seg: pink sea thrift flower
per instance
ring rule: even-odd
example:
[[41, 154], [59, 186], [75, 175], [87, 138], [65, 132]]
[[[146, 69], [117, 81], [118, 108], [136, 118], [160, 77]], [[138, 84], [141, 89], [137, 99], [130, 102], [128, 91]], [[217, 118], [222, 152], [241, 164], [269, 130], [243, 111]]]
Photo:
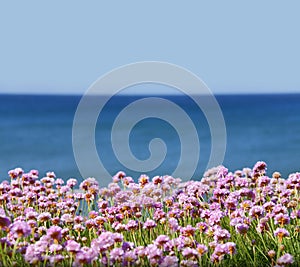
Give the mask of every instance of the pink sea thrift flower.
[[10, 170], [8, 173], [11, 178], [16, 178], [21, 176], [24, 172], [22, 168], [15, 168], [14, 170]]
[[166, 255], [168, 256], [165, 256], [160, 264], [160, 267], [177, 267], [178, 265], [178, 258], [176, 256], [172, 256]]
[[212, 253], [210, 259], [212, 263], [217, 264], [221, 262], [224, 258], [224, 254], [222, 254]]
[[29, 174], [33, 176], [34, 176], [38, 177], [39, 175], [39, 171], [34, 169], [32, 170], [30, 170]]
[[62, 236], [62, 232], [61, 234], [62, 228], [58, 226], [51, 226], [47, 231], [47, 235], [51, 237], [53, 239], [57, 241], [60, 241]]
[[74, 217], [70, 214], [63, 214], [61, 217], [61, 221], [65, 222], [66, 223], [73, 223], [74, 219]]
[[286, 266], [293, 263], [294, 261], [293, 256], [291, 254], [287, 253], [285, 254], [279, 258], [277, 260], [277, 264], [280, 266]]
[[49, 261], [51, 265], [51, 266], [55, 266], [59, 264], [60, 263], [62, 263], [65, 258], [63, 255], [57, 254], [49, 257]]
[[230, 238], [230, 234], [228, 230], [219, 228], [217, 228], [214, 233], [214, 240], [217, 242], [229, 239]]
[[149, 177], [147, 175], [143, 174], [138, 178], [140, 179], [138, 179], [140, 184], [141, 184], [142, 187], [146, 185], [145, 184], [149, 183]]
[[152, 220], [147, 218], [147, 219], [144, 224], [143, 227], [145, 229], [151, 229], [155, 228], [157, 224], [156, 225], [155, 221]]
[[132, 251], [126, 251], [123, 256], [123, 266], [133, 266], [133, 264], [136, 260], [137, 259], [137, 255]]
[[249, 228], [249, 225], [243, 223], [239, 223], [235, 225], [235, 227], [236, 231], [240, 234], [246, 234]]
[[265, 176], [261, 176], [260, 178], [259, 176], [257, 183], [259, 187], [263, 187], [268, 185], [269, 184], [271, 179], [269, 177]]
[[66, 243], [66, 250], [69, 252], [74, 252], [72, 253], [76, 252], [75, 253], [79, 251], [81, 246], [80, 245], [79, 243], [73, 240], [68, 240]]
[[27, 247], [26, 252], [24, 256], [25, 261], [31, 264], [35, 264], [39, 263], [42, 259], [41, 254], [36, 251], [36, 248], [34, 244], [32, 244]]
[[161, 176], [156, 176], [152, 178], [152, 182], [155, 184], [161, 184], [163, 180], [163, 177]]
[[190, 225], [185, 226], [187, 227], [182, 227], [181, 226], [180, 231], [183, 236], [189, 237], [194, 236], [194, 234], [196, 230], [195, 228]]
[[199, 266], [197, 261], [193, 260], [183, 260], [180, 262], [180, 266], [183, 267], [197, 267]]
[[254, 166], [252, 170], [253, 171], [253, 175], [264, 175], [266, 171], [267, 167], [267, 164], [263, 161], [258, 161]]
[[55, 183], [57, 186], [57, 188], [61, 188], [59, 187], [64, 184], [64, 183], [63, 179], [59, 178], [58, 177], [55, 181]]
[[26, 237], [30, 235], [31, 233], [31, 228], [26, 222], [22, 221], [16, 221], [10, 225], [10, 231], [15, 238], [22, 237]]
[[0, 216], [0, 229], [8, 227], [11, 223], [10, 219], [8, 217], [1, 215]]
[[113, 233], [108, 231], [100, 234], [100, 236], [96, 239], [92, 240], [91, 245], [96, 251], [102, 252], [107, 250], [108, 249], [112, 248], [116, 241], [115, 239], [116, 237], [115, 233]]
[[236, 254], [236, 244], [233, 242], [227, 242], [226, 244], [225, 242], [226, 250], [227, 254], [231, 255]]
[[190, 259], [194, 259], [198, 257], [199, 255], [199, 254], [198, 250], [191, 248], [184, 248], [182, 252], [182, 256], [185, 258]]
[[135, 220], [129, 220], [125, 227], [126, 227], [126, 230], [134, 230], [138, 229], [139, 225], [137, 221]]
[[282, 226], [290, 223], [290, 219], [288, 215], [286, 214], [278, 213], [280, 214], [277, 214], [274, 218], [275, 224], [280, 224]]
[[250, 216], [254, 218], [261, 218], [263, 216], [264, 212], [264, 208], [260, 206], [254, 206], [250, 209], [249, 214]]
[[223, 212], [219, 210], [216, 210], [209, 213], [209, 215], [208, 222], [210, 226], [218, 225], [223, 217], [224, 217], [224, 213]]
[[281, 242], [283, 237], [287, 237], [290, 236], [289, 232], [284, 228], [277, 228], [274, 232], [274, 236], [278, 237], [279, 241], [280, 242]]
[[52, 178], [56, 178], [56, 176], [54, 172], [47, 172], [46, 175], [47, 177]]
[[179, 226], [178, 222], [176, 218], [169, 218], [168, 221], [169, 226], [172, 231], [178, 231], [176, 230], [180, 227]]
[[129, 186], [129, 185], [134, 183], [134, 179], [132, 177], [128, 176], [127, 176], [123, 178], [122, 177], [122, 181], [123, 185], [128, 186]]
[[76, 186], [78, 182], [77, 181], [76, 179], [72, 178], [71, 178], [67, 180], [67, 186], [71, 188], [72, 189]]
[[168, 236], [164, 235], [159, 235], [154, 242], [154, 244], [158, 247], [163, 247], [170, 239]]
[[38, 221], [41, 222], [45, 222], [50, 220], [51, 218], [51, 213], [47, 212], [44, 212], [40, 214], [37, 218]]
[[110, 259], [113, 263], [120, 262], [121, 262], [124, 254], [124, 250], [121, 248], [113, 248], [110, 253]]
[[62, 251], [63, 250], [63, 246], [59, 244], [51, 244], [49, 248], [49, 251], [52, 253], [57, 253]]
[[228, 173], [228, 169], [223, 166], [220, 166], [217, 172], [217, 176], [219, 180], [220, 179], [225, 178]]
[[93, 261], [97, 259], [97, 255], [95, 251], [92, 248], [84, 247], [82, 249], [76, 253], [75, 262], [74, 260], [73, 267], [89, 265], [93, 262], [91, 261]]
[[151, 244], [146, 247], [146, 252], [149, 259], [153, 259], [158, 262], [161, 258], [163, 255], [163, 254], [162, 250], [157, 247], [156, 245], [152, 244]]

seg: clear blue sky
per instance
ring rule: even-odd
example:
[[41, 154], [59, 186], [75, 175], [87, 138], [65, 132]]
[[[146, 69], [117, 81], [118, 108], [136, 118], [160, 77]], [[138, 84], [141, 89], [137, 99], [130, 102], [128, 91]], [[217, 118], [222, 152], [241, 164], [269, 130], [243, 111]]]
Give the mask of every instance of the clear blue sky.
[[279, 92], [300, 92], [300, 37], [299, 33], [300, 19], [300, 2], [294, 1], [255, 0], [249, 1], [139, 1], [76, 1], [62, 0], [43, 1], [32, 0], [28, 1], [0, 1], [0, 93], [14, 92], [21, 93], [39, 92], [44, 93], [83, 93], [98, 77], [119, 66], [138, 61], [150, 60], [167, 61], [184, 67], [199, 75], [214, 93]]

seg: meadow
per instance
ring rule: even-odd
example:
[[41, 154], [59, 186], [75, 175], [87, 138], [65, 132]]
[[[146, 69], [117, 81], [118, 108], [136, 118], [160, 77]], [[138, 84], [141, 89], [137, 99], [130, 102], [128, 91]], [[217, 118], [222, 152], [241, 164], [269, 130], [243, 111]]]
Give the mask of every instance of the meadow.
[[43, 178], [36, 169], [25, 173], [20, 167], [8, 172], [8, 179], [0, 184], [0, 266], [163, 266], [278, 266], [300, 266], [300, 173], [294, 173], [284, 178], [278, 171], [267, 177], [267, 166], [265, 162], [259, 161], [254, 167], [230, 172], [223, 165], [208, 170], [200, 181], [189, 181], [184, 183], [179, 179], [168, 175], [151, 177], [142, 174], [136, 181], [122, 172], [118, 172], [107, 187], [100, 188], [95, 178], [88, 178], [80, 183], [74, 178], [65, 180], [56, 177], [55, 172], [48, 172]]

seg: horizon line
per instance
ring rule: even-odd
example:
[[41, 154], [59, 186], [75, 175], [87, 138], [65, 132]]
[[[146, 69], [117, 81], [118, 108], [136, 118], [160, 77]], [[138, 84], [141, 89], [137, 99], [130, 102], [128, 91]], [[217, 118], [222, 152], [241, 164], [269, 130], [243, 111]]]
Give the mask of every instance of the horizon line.
[[[87, 93], [86, 92], [82, 93], [76, 93], [56, 92], [52, 92], [54, 93], [48, 92], [43, 93], [29, 92], [0, 92], [0, 95], [15, 96], [83, 96]], [[300, 95], [300, 92], [221, 92], [223, 93], [217, 92], [219, 93], [211, 93], [215, 96], [228, 96], [233, 95], [231, 96], [238, 95], [244, 96], [251, 95]], [[154, 93], [148, 92], [150, 93], [120, 93], [112, 95], [110, 96], [184, 96], [187, 94], [181, 93]], [[104, 94], [98, 93], [100, 94], [93, 94], [89, 96], [109, 96], [109, 94]], [[200, 94], [191, 94], [194, 95], [201, 95], [206, 96], [210, 95], [212, 94], [202, 93], [198, 93]]]

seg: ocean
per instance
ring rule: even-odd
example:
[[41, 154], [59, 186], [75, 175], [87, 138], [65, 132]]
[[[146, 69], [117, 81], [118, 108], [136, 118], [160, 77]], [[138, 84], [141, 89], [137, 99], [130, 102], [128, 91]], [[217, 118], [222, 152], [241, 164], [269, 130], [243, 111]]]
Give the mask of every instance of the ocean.
[[[54, 171], [56, 176], [64, 179], [75, 178], [82, 180], [81, 174], [75, 160], [72, 144], [72, 128], [74, 116], [81, 97], [65, 95], [0, 95], [0, 181], [8, 178], [7, 172], [16, 167], [20, 167], [27, 171], [38, 168], [42, 177], [47, 171]], [[283, 177], [287, 177], [289, 173], [300, 171], [300, 94], [279, 94], [277, 95], [217, 95], [216, 98], [223, 114], [227, 133], [225, 157], [222, 164], [232, 171], [246, 167], [252, 167], [257, 161], [262, 160], [267, 163], [269, 176], [275, 171], [281, 172]], [[95, 133], [95, 142], [100, 160], [108, 173], [112, 175], [121, 170], [136, 179], [142, 172], [150, 176], [172, 174], [178, 165], [181, 151], [180, 137], [170, 123], [154, 116], [145, 119], [139, 122], [131, 129], [129, 143], [126, 137], [126, 117], [123, 121], [123, 126], [118, 128], [119, 134], [129, 146], [132, 153], [141, 161], [145, 160], [150, 156], [149, 143], [153, 138], [160, 138], [165, 142], [167, 153], [163, 162], [156, 168], [152, 170], [133, 170], [122, 164], [115, 155], [111, 140], [111, 132], [113, 123], [120, 112], [131, 103], [147, 96], [118, 95], [109, 100], [99, 116]], [[200, 157], [193, 175], [193, 179], [201, 179], [209, 160], [211, 145], [211, 139], [209, 125], [203, 113], [189, 97], [181, 95], [164, 96], [158, 98], [164, 98], [176, 104], [184, 110], [194, 123], [197, 130], [200, 147]], [[158, 110], [163, 107], [153, 105], [153, 110]], [[102, 177], [103, 173], [95, 173], [96, 178]], [[184, 166], [181, 175], [185, 175]], [[86, 160], [90, 161], [87, 153]]]

